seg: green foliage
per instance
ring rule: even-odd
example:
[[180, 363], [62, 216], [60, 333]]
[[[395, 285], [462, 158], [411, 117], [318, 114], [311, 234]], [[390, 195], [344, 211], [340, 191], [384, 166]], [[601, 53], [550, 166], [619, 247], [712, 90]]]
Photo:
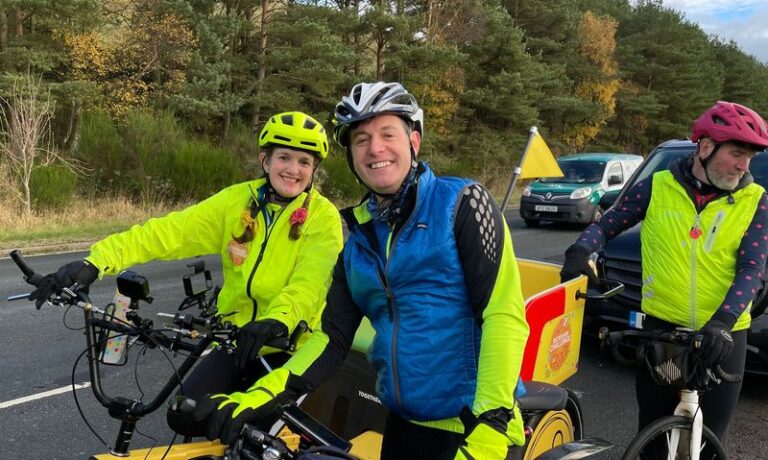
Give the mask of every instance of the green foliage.
[[725, 71], [721, 99], [747, 105], [760, 113], [768, 115], [768, 86], [764, 83], [768, 81], [768, 66], [760, 62], [755, 58], [740, 51], [737, 45], [732, 42], [726, 43], [715, 40], [714, 45], [718, 61]]
[[[83, 179], [81, 186], [83, 192], [92, 196], [100, 194], [118, 194], [136, 197], [149, 204], [165, 200], [180, 200], [201, 199], [241, 179], [240, 158], [255, 154], [251, 151], [234, 151], [221, 147], [215, 147], [204, 141], [193, 139], [169, 112], [153, 113], [142, 111], [132, 111], [118, 128], [104, 112], [86, 112], [77, 158], [93, 170], [91, 175]], [[246, 149], [245, 141], [240, 141], [234, 135], [228, 138], [232, 143]]]
[[131, 166], [126, 163], [126, 152], [124, 142], [114, 122], [106, 112], [98, 110], [94, 110], [84, 113], [80, 136], [80, 141], [77, 151], [73, 153], [76, 159], [83, 162], [86, 166], [92, 170], [91, 174], [81, 179], [79, 188], [81, 193], [88, 196], [95, 196], [101, 191], [107, 190], [123, 194], [127, 194], [131, 188], [126, 186], [121, 179], [123, 175], [130, 177], [126, 172], [130, 171]]
[[337, 101], [338, 95], [353, 83], [344, 73], [343, 68], [353, 65], [354, 55], [343, 43], [340, 37], [333, 32], [341, 13], [327, 8], [308, 6], [297, 4], [288, 8], [281, 14], [276, 16], [270, 26], [270, 37], [271, 43], [267, 57], [267, 75], [262, 96], [259, 101], [254, 101], [265, 117], [288, 110], [304, 110], [323, 121], [329, 117], [325, 116]]
[[[642, 137], [649, 139], [649, 143], [642, 145], [644, 151], [663, 139], [687, 137], [691, 123], [701, 112], [721, 97], [724, 69], [718, 64], [716, 55], [706, 35], [698, 26], [684, 21], [680, 14], [657, 3], [648, 1], [640, 3], [633, 12], [619, 27], [617, 35], [618, 41], [618, 59], [620, 67], [630, 82], [631, 91], [619, 91], [618, 98], [629, 96], [629, 101], [618, 100], [617, 107], [638, 106], [633, 99], [656, 101], [653, 105], [659, 112], [642, 114], [643, 124], [636, 141], [642, 141]], [[707, 69], [704, 75], [701, 69]]]
[[238, 163], [238, 181], [248, 179], [259, 176], [262, 172], [258, 159], [259, 150], [258, 141], [258, 133], [254, 133], [246, 124], [237, 119], [230, 128], [226, 136], [222, 141], [221, 145], [228, 151], [231, 152]]
[[34, 169], [30, 178], [30, 189], [33, 209], [38, 210], [58, 208], [62, 208], [70, 203], [74, 195], [77, 182], [77, 175], [64, 166], [54, 164]]
[[225, 149], [214, 147], [200, 141], [187, 141], [174, 149], [172, 155], [173, 164], [171, 169], [170, 180], [174, 192], [172, 197], [178, 200], [201, 200], [210, 196], [221, 189], [234, 183], [238, 174], [238, 162], [234, 155]]
[[536, 123], [538, 117], [535, 102], [543, 96], [542, 91], [544, 80], [549, 74], [545, 66], [526, 53], [522, 43], [523, 31], [513, 25], [511, 17], [503, 10], [498, 8], [488, 8], [485, 12], [485, 36], [461, 49], [462, 53], [468, 57], [465, 64], [466, 82], [465, 90], [461, 96], [461, 115], [464, 120], [466, 142], [474, 141], [480, 126], [494, 128], [487, 132], [495, 137], [495, 130], [500, 131], [500, 136], [525, 134], [530, 126]]
[[338, 146], [335, 146], [331, 153], [322, 163], [317, 173], [316, 181], [319, 189], [326, 197], [342, 205], [350, 205], [355, 204], [362, 197], [366, 190], [362, 185], [358, 183], [356, 178], [350, 170], [348, 164], [344, 150]]

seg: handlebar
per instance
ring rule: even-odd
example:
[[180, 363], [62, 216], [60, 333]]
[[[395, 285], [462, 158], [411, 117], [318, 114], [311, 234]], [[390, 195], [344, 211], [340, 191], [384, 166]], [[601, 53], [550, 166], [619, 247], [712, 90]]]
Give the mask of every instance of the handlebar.
[[[330, 430], [294, 403], [277, 406], [275, 410], [277, 415], [293, 433], [298, 434], [306, 444], [310, 445], [313, 452], [320, 452], [328, 454], [327, 458], [355, 460], [357, 458], [347, 453], [351, 448], [351, 444]], [[279, 436], [261, 430], [247, 422], [242, 429], [237, 441], [232, 445], [228, 458], [234, 460], [256, 458], [268, 458], [277, 460], [288, 459], [295, 459], [298, 452], [293, 452]], [[189, 416], [193, 414], [196, 407], [196, 400], [184, 397], [177, 397], [174, 403], [170, 406], [170, 410]], [[301, 444], [297, 449], [306, 448]]]
[[603, 300], [614, 296], [622, 292], [625, 287], [623, 283], [617, 281], [605, 279], [601, 279], [598, 287], [602, 289], [604, 288], [608, 291], [600, 292], [590, 286], [585, 294], [580, 291], [576, 291], [576, 299]]
[[34, 286], [37, 286], [43, 278], [41, 275], [35, 273], [29, 266], [23, 258], [21, 254], [20, 250], [14, 250], [10, 252], [10, 257], [19, 268], [23, 275], [26, 282]]
[[[659, 330], [632, 330], [610, 331], [605, 327], [601, 327], [598, 334], [601, 342], [610, 346], [620, 345], [625, 337], [635, 337], [643, 339], [647, 342], [654, 342], [669, 343], [684, 346], [689, 348], [689, 354], [700, 348], [703, 340], [703, 335], [697, 332], [685, 330], [673, 330], [669, 331]], [[737, 374], [732, 374], [723, 370], [721, 364], [716, 364], [714, 367], [706, 368], [717, 380], [729, 383], [736, 383], [741, 381], [742, 377]]]

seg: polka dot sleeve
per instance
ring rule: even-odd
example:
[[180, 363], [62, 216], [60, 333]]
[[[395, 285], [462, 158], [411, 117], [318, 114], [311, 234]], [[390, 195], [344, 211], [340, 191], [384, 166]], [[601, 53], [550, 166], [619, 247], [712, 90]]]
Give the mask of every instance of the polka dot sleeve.
[[766, 253], [768, 253], [768, 199], [764, 193], [750, 225], [743, 237], [737, 254], [736, 273], [733, 281], [720, 308], [723, 313], [728, 313], [736, 318], [741, 315], [760, 288], [766, 263]]
[[471, 305], [477, 318], [481, 318], [493, 292], [501, 264], [504, 245], [504, 223], [499, 207], [485, 188], [478, 184], [472, 184], [465, 189], [458, 205], [455, 217], [454, 228], [459, 256], [463, 266]]
[[649, 178], [639, 182], [622, 197], [621, 201], [604, 214], [600, 220], [591, 224], [579, 237], [576, 244], [585, 248], [591, 253], [601, 250], [606, 242], [625, 230], [631, 228], [644, 218], [650, 202], [652, 180]]

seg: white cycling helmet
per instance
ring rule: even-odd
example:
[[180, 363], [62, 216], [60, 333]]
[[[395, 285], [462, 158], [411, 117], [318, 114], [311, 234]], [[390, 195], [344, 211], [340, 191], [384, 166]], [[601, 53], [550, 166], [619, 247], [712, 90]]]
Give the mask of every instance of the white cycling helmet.
[[346, 147], [348, 142], [348, 133], [350, 125], [382, 114], [393, 114], [413, 123], [413, 128], [423, 136], [423, 112], [413, 95], [409, 93], [400, 83], [393, 82], [391, 83], [378, 82], [374, 83], [361, 83], [354, 86], [348, 96], [344, 96], [335, 108], [334, 129], [334, 139], [342, 146]]

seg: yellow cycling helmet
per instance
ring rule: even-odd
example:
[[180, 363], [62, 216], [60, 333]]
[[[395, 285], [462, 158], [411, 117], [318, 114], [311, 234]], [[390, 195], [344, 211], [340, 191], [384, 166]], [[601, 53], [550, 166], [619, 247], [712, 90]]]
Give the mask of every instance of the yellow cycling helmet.
[[270, 145], [276, 145], [299, 149], [317, 155], [321, 161], [327, 157], [328, 151], [328, 138], [324, 127], [312, 117], [302, 112], [294, 111], [281, 113], [271, 117], [262, 130], [259, 136], [259, 147], [264, 148]]

